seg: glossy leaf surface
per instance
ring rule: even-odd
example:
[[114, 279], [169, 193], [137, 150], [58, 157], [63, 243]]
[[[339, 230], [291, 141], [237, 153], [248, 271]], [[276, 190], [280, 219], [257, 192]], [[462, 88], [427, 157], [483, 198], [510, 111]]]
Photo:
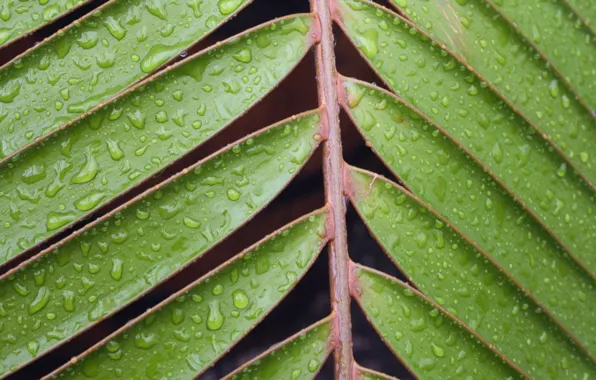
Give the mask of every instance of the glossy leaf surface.
[[465, 236], [484, 251], [555, 316], [557, 320], [592, 352], [596, 352], [596, 312], [586, 313], [592, 304], [596, 304], [596, 292], [594, 280], [578, 267], [534, 219], [530, 216], [477, 164], [451, 141], [390, 94], [381, 92], [372, 86], [346, 79], [344, 83], [348, 96], [347, 110], [373, 149], [399, 177], [411, 191], [449, 221]]
[[88, 0], [61, 0], [49, 2], [48, 0], [42, 0], [40, 1], [5, 1], [0, 7], [0, 47], [37, 29], [57, 18], [67, 13], [74, 8], [88, 2]]
[[584, 22], [594, 30], [596, 30], [596, 9], [592, 0], [564, 0], [575, 10], [578, 15], [580, 15]]
[[0, 187], [3, 195], [0, 199], [0, 230], [1, 242], [0, 265], [37, 243], [63, 230], [95, 209], [154, 174], [218, 132], [262, 98], [292, 70], [310, 48], [310, 16], [296, 16], [275, 22], [238, 37], [160, 74], [144, 85], [126, 93], [115, 101], [31, 147], [0, 167]]
[[[326, 241], [325, 221], [327, 216], [324, 209], [298, 221], [223, 265], [181, 293], [169, 298], [154, 311], [145, 314], [131, 326], [111, 337], [73, 365], [62, 370], [55, 378], [64, 379], [105, 379], [124, 378], [129, 379], [146, 378], [189, 379], [201, 373], [262, 320], [293, 287], [311, 266]], [[327, 355], [329, 325], [325, 324], [306, 337], [314, 343], [313, 355], [319, 359]], [[282, 354], [273, 361], [282, 359]]]
[[163, 0], [149, 0], [141, 2], [134, 0], [117, 0], [42, 43], [0, 70], [0, 157], [10, 155], [38, 137], [46, 134], [115, 95], [139, 79], [154, 71], [162, 64], [175, 57], [250, 2], [246, 0], [231, 1]]
[[133, 202], [100, 220], [54, 249], [0, 278], [0, 322], [3, 326], [0, 349], [0, 372], [5, 372], [31, 360], [135, 299], [143, 293], [178, 271], [228, 235], [253, 216], [276, 196], [300, 170], [319, 143], [319, 112], [311, 112], [249, 137], [243, 141], [185, 171], [179, 176], [139, 197]]
[[[433, 36], [488, 80], [531, 121], [558, 145], [578, 167], [591, 173], [589, 177], [594, 181], [593, 173], [596, 168], [596, 157], [584, 156], [590, 152], [590, 139], [596, 137], [596, 124], [589, 111], [575, 99], [576, 95], [551, 67], [548, 61], [552, 62], [562, 75], [592, 108], [596, 108], [596, 41], [591, 32], [560, 0], [536, 1], [496, 0], [497, 8], [509, 18], [522, 34], [515, 30], [510, 22], [502, 16], [484, 0], [463, 1], [449, 0], [425, 4], [418, 2], [410, 2], [401, 7], [398, 0], [391, 0], [415, 23], [426, 32]], [[533, 42], [549, 60], [542, 59], [529, 41]]]
[[[596, 366], [539, 307], [493, 264], [463, 238], [407, 192], [386, 180], [377, 178], [363, 171], [351, 169], [349, 173], [351, 188], [350, 197], [361, 217], [378, 242], [410, 281], [416, 284], [418, 289], [443, 307], [506, 356], [527, 374], [536, 379], [582, 379], [596, 372]], [[587, 323], [596, 323], [596, 314], [589, 312], [582, 316]]]
[[331, 350], [332, 326], [333, 321], [330, 316], [324, 320], [304, 330], [298, 334], [275, 346], [231, 375], [225, 379], [240, 380], [283, 379], [301, 380], [314, 379]]
[[452, 374], [458, 378], [515, 379], [523, 379], [523, 376], [456, 322], [422, 297], [409, 286], [390, 279], [363, 267], [355, 267], [356, 299], [371, 322], [387, 344], [416, 377], [424, 379], [445, 379], [446, 374]]
[[[493, 0], [492, 2], [499, 11], [516, 26], [527, 39], [531, 41], [558, 70], [564, 78], [568, 78], [571, 84], [592, 109], [596, 109], [596, 37], [569, 8], [563, 0], [540, 1], [534, 2], [523, 2], [508, 0]], [[548, 94], [556, 92], [557, 83], [552, 85], [553, 89]]]
[[[582, 264], [596, 274], [596, 258], [591, 247], [596, 246], [596, 223], [592, 223], [596, 214], [596, 193], [583, 182], [558, 154], [488, 88], [468, 71], [458, 68], [457, 63], [434, 44], [394, 16], [367, 3], [354, 0], [342, 0], [341, 11], [345, 27], [352, 38], [396, 93], [442, 127], [451, 136], [467, 149], [488, 168], [534, 213], [538, 216]], [[596, 136], [585, 141], [596, 141]], [[349, 4], [356, 4], [359, 8], [355, 9]], [[453, 192], [452, 188], [446, 188], [446, 192]], [[372, 43], [368, 36], [374, 36]]]

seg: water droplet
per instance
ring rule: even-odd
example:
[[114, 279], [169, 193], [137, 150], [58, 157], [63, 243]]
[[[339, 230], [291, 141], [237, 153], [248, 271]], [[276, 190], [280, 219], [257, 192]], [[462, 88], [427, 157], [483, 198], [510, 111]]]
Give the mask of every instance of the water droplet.
[[28, 314], [32, 315], [38, 312], [44, 308], [47, 304], [50, 298], [50, 289], [44, 286], [38, 289], [38, 292], [35, 298], [31, 303], [28, 308]]
[[207, 329], [214, 331], [219, 330], [223, 325], [224, 321], [224, 317], [220, 310], [220, 305], [218, 301], [214, 300], [209, 303], [209, 311], [207, 321]]
[[89, 182], [95, 178], [99, 171], [99, 166], [95, 158], [91, 149], [86, 149], [85, 152], [86, 162], [77, 175], [76, 175], [71, 179], [71, 183], [79, 184]]
[[118, 20], [116, 20], [113, 16], [109, 16], [104, 20], [105, 25], [112, 36], [118, 40], [121, 40], [125, 37], [126, 33], [126, 29], [122, 27]]
[[112, 260], [112, 268], [110, 272], [111, 277], [115, 280], [118, 281], [121, 279], [123, 271], [123, 262], [121, 259], [115, 258], [113, 259]]
[[218, 6], [219, 10], [222, 15], [229, 15], [231, 14], [238, 9], [243, 2], [243, 0], [218, 0]]
[[232, 296], [233, 298], [233, 302], [235, 307], [239, 309], [243, 309], [247, 307], [249, 302], [249, 299], [245, 291], [241, 289], [239, 289], [234, 291]]
[[237, 190], [233, 188], [229, 188], [227, 191], [227, 195], [229, 199], [233, 201], [237, 201], [240, 197], [241, 194]]
[[97, 190], [92, 190], [91, 192], [74, 202], [76, 208], [81, 211], [87, 211], [92, 209], [96, 207], [101, 201], [105, 197], [104, 193]]
[[157, 339], [155, 335], [151, 333], [147, 333], [141, 332], [135, 336], [135, 340], [134, 342], [136, 347], [147, 350], [151, 348], [157, 344]]
[[48, 213], [46, 221], [46, 227], [48, 231], [52, 231], [64, 226], [74, 221], [76, 217], [75, 212], [69, 212], [61, 213], [52, 211]]
[[240, 62], [247, 63], [251, 62], [252, 58], [251, 50], [247, 48], [244, 48], [237, 53], [233, 55], [233, 58]]
[[431, 343], [432, 350], [436, 357], [444, 357], [445, 354], [444, 349], [434, 343]]

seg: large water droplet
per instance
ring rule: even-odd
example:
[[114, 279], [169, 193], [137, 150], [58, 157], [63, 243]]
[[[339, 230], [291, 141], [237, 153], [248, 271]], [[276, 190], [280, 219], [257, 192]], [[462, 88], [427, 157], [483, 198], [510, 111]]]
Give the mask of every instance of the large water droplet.
[[220, 310], [220, 306], [219, 301], [215, 300], [210, 302], [209, 307], [209, 311], [207, 321], [207, 329], [214, 331], [219, 330], [223, 325], [224, 321], [224, 317]]
[[243, 2], [243, 0], [218, 0], [218, 8], [222, 15], [227, 15], [231, 14], [238, 9]]

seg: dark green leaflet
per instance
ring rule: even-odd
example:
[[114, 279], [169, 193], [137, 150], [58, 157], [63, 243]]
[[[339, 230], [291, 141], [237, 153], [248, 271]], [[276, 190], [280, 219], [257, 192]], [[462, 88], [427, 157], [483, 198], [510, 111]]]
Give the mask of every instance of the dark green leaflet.
[[37, 46], [0, 70], [0, 158], [12, 154], [37, 138], [48, 133], [86, 111], [111, 98], [131, 84], [155, 70], [162, 64], [175, 57], [237, 12], [251, 1], [245, 0], [224, 1], [174, 0], [115, 0], [104, 8], [93, 13], [88, 17]]
[[450, 374], [457, 378], [508, 379], [524, 379], [522, 375], [451, 318], [428, 302], [410, 287], [366, 268], [357, 266], [354, 271], [357, 300], [369, 320], [375, 327], [387, 344], [416, 377], [423, 379], [444, 379]]
[[57, 18], [67, 13], [71, 10], [89, 1], [87, 0], [61, 0], [49, 2], [48, 0], [34, 1], [26, 2], [10, 0], [0, 5], [0, 47], [25, 35], [39, 28]]
[[[152, 379], [191, 379], [206, 369], [258, 324], [289, 292], [310, 267], [327, 241], [325, 227], [326, 213], [323, 209], [297, 221], [220, 267], [190, 286], [180, 294], [176, 294], [159, 305], [157, 310], [148, 312], [118, 333], [107, 338], [74, 365], [64, 367], [52, 377], [62, 379], [112, 379], [116, 378], [131, 379], [143, 378]], [[318, 345], [313, 353], [319, 360], [327, 356], [328, 346], [329, 325], [325, 324], [314, 330], [309, 338]]]
[[[354, 0], [342, 0], [340, 7], [344, 27], [363, 52], [367, 53], [371, 62], [399, 95], [444, 129], [488, 168], [541, 220], [580, 262], [596, 275], [596, 258], [591, 247], [596, 246], [596, 225], [593, 221], [596, 215], [596, 193], [588, 186], [570, 169], [562, 158], [488, 88], [469, 72], [460, 67], [442, 50], [407, 24], [391, 15], [367, 3]], [[353, 9], [349, 4], [356, 4], [359, 8]]]
[[[507, 0], [492, 0], [493, 5], [518, 28], [547, 58], [560, 72], [563, 77], [568, 79], [571, 84], [592, 109], [596, 111], [596, 37], [569, 8], [562, 0], [556, 0], [529, 2], [523, 2]], [[554, 84], [550, 95], [557, 97], [558, 84]]]
[[328, 317], [285, 341], [273, 347], [265, 353], [229, 376], [225, 379], [240, 380], [285, 379], [299, 380], [314, 379], [331, 350], [332, 327], [333, 319]]
[[372, 87], [346, 78], [344, 82], [348, 97], [348, 103], [345, 107], [369, 143], [386, 163], [402, 180], [410, 190], [447, 219], [463, 234], [489, 255], [537, 300], [555, 316], [557, 320], [592, 352], [596, 352], [596, 311], [586, 312], [590, 305], [596, 304], [596, 290], [594, 280], [575, 264], [534, 219], [527, 214], [485, 171], [450, 140], [393, 96]]
[[126, 93], [113, 102], [29, 148], [8, 163], [0, 164], [0, 206], [1, 264], [48, 237], [66, 228], [72, 223], [160, 170], [218, 132], [262, 98], [285, 77], [307, 52], [312, 44], [309, 32], [311, 16], [295, 16], [275, 22], [233, 39], [153, 78], [150, 82]]
[[[493, 264], [457, 233], [406, 192], [385, 180], [376, 178], [368, 173], [352, 168], [349, 173], [352, 201], [365, 223], [387, 253], [418, 288], [463, 322], [534, 379], [583, 379], [596, 371], [596, 366], [539, 307]], [[583, 314], [584, 321], [594, 323], [596, 316], [589, 317]]]
[[305, 114], [249, 137], [141, 196], [123, 208], [101, 219], [62, 244], [0, 278], [0, 322], [3, 326], [0, 349], [0, 374], [26, 363], [135, 299], [143, 293], [178, 271], [231, 233], [269, 203], [295, 176], [319, 144], [319, 111]]

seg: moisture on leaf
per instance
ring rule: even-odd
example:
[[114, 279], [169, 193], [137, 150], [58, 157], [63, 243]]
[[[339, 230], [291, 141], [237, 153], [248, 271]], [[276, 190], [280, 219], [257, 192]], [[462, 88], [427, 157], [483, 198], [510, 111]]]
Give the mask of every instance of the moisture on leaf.
[[[309, 112], [253, 135], [192, 167], [165, 183], [139, 197], [135, 201], [97, 221], [62, 244], [0, 278], [1, 309], [0, 318], [6, 343], [0, 346], [0, 370], [6, 372], [26, 363], [130, 302], [175, 273], [226, 237], [267, 205], [295, 176], [319, 144], [318, 133], [320, 128], [318, 112]], [[23, 325], [36, 327], [24, 330]], [[27, 350], [28, 345], [36, 349]]]
[[522, 374], [487, 347], [475, 336], [408, 286], [358, 265], [354, 270], [356, 299], [370, 321], [375, 327], [386, 343], [400, 358], [416, 377], [426, 379], [444, 379], [447, 373], [459, 378], [523, 379]]
[[[220, 267], [179, 293], [174, 295], [138, 319], [129, 327], [109, 337], [72, 365], [66, 366], [51, 377], [58, 379], [84, 379], [101, 375], [105, 378], [122, 378], [133, 379], [140, 375], [145, 378], [187, 379], [199, 375], [258, 324], [289, 292], [311, 266], [326, 241], [326, 210], [322, 209], [295, 222]], [[313, 360], [323, 361], [328, 352], [329, 324], [323, 324], [304, 337], [317, 347], [310, 347]], [[266, 372], [274, 367], [278, 360], [296, 353], [294, 348], [290, 347], [281, 353], [263, 361], [261, 371]], [[308, 351], [300, 352], [305, 356]]]
[[[0, 264], [7, 261], [46, 238], [64, 230], [70, 224], [159, 171], [217, 133], [262, 98], [286, 76], [307, 52], [311, 45], [309, 33], [310, 16], [294, 16], [263, 26], [245, 35], [238, 36], [163, 73], [88, 116], [31, 147], [11, 160], [0, 165], [0, 187], [4, 196], [0, 198], [0, 208], [13, 211], [0, 214], [0, 232], [3, 237]], [[239, 53], [251, 59], [238, 59]]]
[[[12, 154], [37, 138], [48, 133], [117, 94], [128, 86], [155, 70], [160, 66], [178, 55], [231, 16], [231, 12], [221, 12], [216, 2], [191, 0], [176, 2], [164, 0], [121, 0], [112, 2], [38, 45], [24, 55], [0, 69], [0, 158]], [[237, 12], [250, 1], [235, 1]]]
[[[350, 198], [367, 226], [389, 256], [406, 276], [427, 296], [431, 298], [487, 341], [533, 378], [557, 378], [580, 379], [596, 371], [594, 363], [538, 305], [521, 291], [516, 284], [504, 275], [501, 270], [448, 225], [406, 191], [385, 180], [353, 168], [349, 171], [350, 185]], [[583, 315], [584, 320], [596, 321], [594, 313], [588, 312]], [[529, 351], [533, 352], [531, 356], [525, 355]]]

